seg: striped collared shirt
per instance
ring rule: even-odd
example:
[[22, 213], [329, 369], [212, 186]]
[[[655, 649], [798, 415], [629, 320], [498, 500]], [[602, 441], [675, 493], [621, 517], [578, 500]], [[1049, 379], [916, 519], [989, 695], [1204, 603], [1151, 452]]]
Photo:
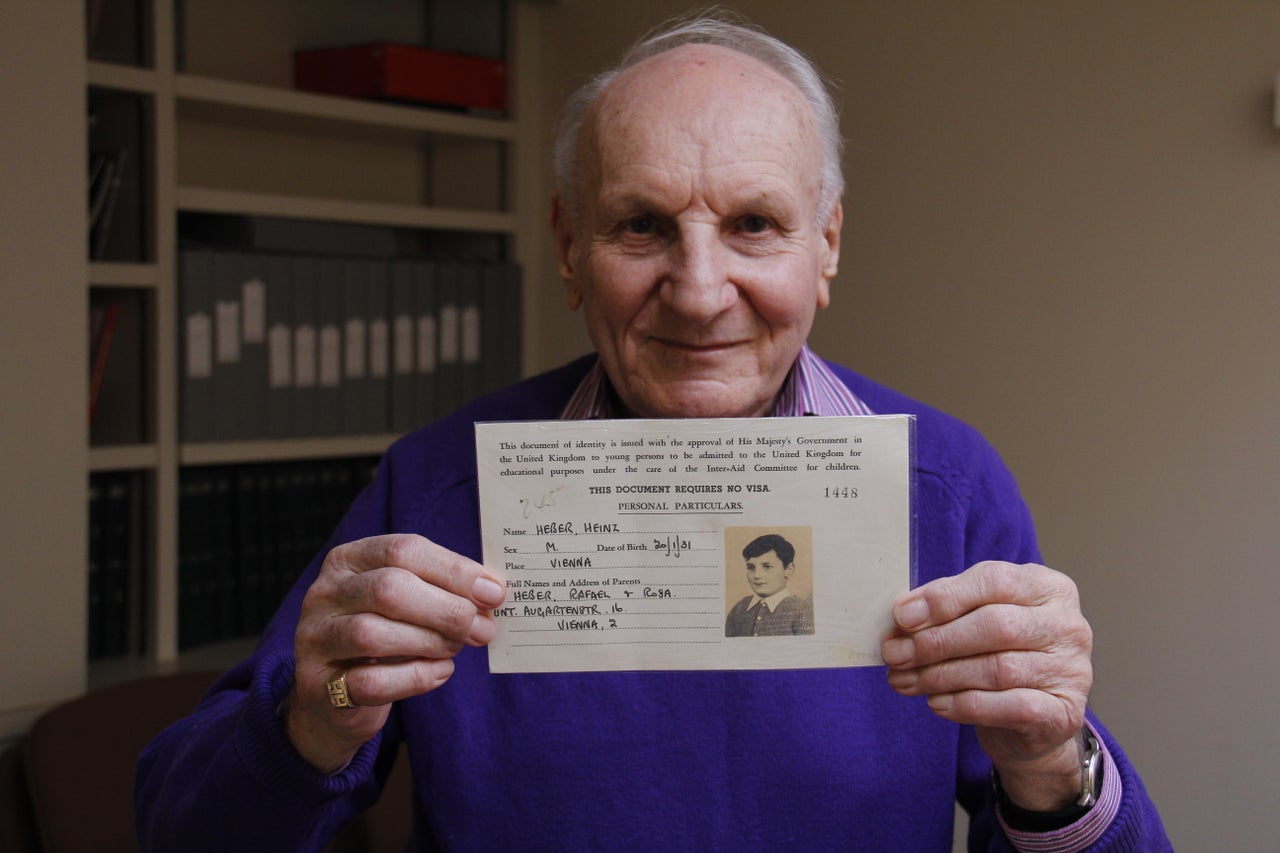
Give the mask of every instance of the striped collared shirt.
[[[775, 417], [862, 415], [874, 414], [870, 408], [847, 388], [822, 360], [806, 345], [802, 349], [785, 381], [771, 413]], [[589, 419], [606, 419], [616, 417], [615, 408], [610, 396], [608, 379], [598, 359], [584, 377], [561, 413], [560, 418], [566, 420]]]

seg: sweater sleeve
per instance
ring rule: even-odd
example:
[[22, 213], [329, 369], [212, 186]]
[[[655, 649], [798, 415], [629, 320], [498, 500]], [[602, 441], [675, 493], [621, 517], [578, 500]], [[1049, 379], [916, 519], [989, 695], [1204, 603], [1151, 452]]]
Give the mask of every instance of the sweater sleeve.
[[[1089, 722], [1102, 742], [1105, 752], [1104, 789], [1099, 805], [1069, 827], [1050, 833], [1007, 832], [998, 812], [995, 793], [990, 780], [990, 762], [980, 748], [971, 726], [962, 729], [958, 771], [958, 799], [971, 814], [969, 849], [975, 851], [1043, 851], [1047, 853], [1074, 853], [1078, 851], [1148, 851], [1172, 849], [1157, 811], [1137, 773], [1112, 736], [1090, 711]], [[1009, 471], [990, 446], [979, 438], [971, 450], [968, 464], [939, 472], [950, 494], [953, 510], [964, 515], [964, 567], [986, 560], [1002, 560], [1019, 564], [1041, 561], [1031, 516]]]
[[293, 635], [302, 601], [329, 548], [338, 543], [386, 531], [389, 475], [381, 469], [374, 482], [352, 505], [327, 546], [314, 559], [279, 608], [253, 656], [222, 675], [192, 714], [165, 729], [140, 755], [135, 782], [135, 812], [138, 837], [145, 851], [258, 851], [320, 851], [345, 822], [375, 801], [399, 745], [392, 736], [396, 714], [382, 733], [363, 746], [345, 769], [331, 776], [318, 773], [298, 755], [289, 742], [277, 712], [293, 683]]
[[287, 739], [276, 710], [290, 688], [293, 676], [292, 655], [277, 652], [263, 656], [254, 667], [247, 664], [228, 673], [196, 712], [163, 732], [143, 753], [139, 762], [135, 795], [138, 833], [144, 851], [201, 850], [321, 851], [341, 825], [376, 799], [378, 790], [374, 767], [382, 736], [366, 743], [343, 771], [330, 777], [317, 772], [298, 756]]

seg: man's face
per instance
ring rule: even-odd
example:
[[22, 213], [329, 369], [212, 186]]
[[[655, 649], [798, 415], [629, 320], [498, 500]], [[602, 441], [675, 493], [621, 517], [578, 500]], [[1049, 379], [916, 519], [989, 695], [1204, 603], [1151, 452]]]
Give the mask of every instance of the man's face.
[[747, 417], [767, 414], [810, 330], [817, 309], [828, 304], [828, 285], [838, 262], [840, 207], [826, 224], [817, 222], [820, 186], [820, 147], [809, 106], [795, 87], [757, 61], [723, 48], [701, 45], [678, 48], [629, 68], [607, 88], [584, 125], [578, 222], [558, 202], [554, 216], [558, 254], [572, 309], [583, 306], [588, 331], [617, 393], [631, 414], [649, 417]]
[[762, 598], [766, 598], [782, 590], [787, 584], [794, 571], [794, 564], [783, 564], [775, 551], [770, 550], [759, 556], [746, 559], [746, 573], [748, 582], [755, 594]]

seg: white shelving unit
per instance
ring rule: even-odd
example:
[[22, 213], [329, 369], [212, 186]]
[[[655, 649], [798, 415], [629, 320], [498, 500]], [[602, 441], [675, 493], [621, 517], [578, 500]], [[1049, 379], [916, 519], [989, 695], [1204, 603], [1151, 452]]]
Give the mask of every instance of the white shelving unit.
[[[376, 11], [352, 0], [327, 0], [317, 3], [185, 0], [175, 28], [175, 0], [145, 0], [151, 33], [152, 68], [86, 62], [85, 86], [135, 94], [149, 101], [151, 165], [148, 193], [151, 257], [137, 262], [91, 262], [86, 288], [126, 288], [144, 291], [151, 307], [148, 439], [144, 443], [90, 448], [89, 471], [143, 471], [149, 481], [146, 654], [142, 660], [108, 661], [90, 666], [89, 683], [99, 684], [142, 673], [210, 663], [218, 650], [178, 655], [178, 476], [182, 466], [262, 462], [379, 454], [395, 437], [391, 435], [197, 444], [180, 444], [178, 423], [179, 339], [176, 273], [179, 213], [193, 212], [272, 217], [498, 235], [514, 246], [520, 227], [515, 202], [517, 120], [316, 95], [290, 90], [280, 76], [295, 48], [363, 40], [349, 32], [351, 16], [361, 16], [387, 40], [414, 41], [421, 33], [399, 31], [464, 17], [462, 0], [380, 2]], [[500, 42], [513, 46], [519, 6], [511, 2]], [[178, 69], [174, 56], [182, 55], [191, 71]], [[232, 643], [228, 655], [242, 653], [243, 643]], [[255, 25], [261, 29], [252, 40], [242, 36]]]

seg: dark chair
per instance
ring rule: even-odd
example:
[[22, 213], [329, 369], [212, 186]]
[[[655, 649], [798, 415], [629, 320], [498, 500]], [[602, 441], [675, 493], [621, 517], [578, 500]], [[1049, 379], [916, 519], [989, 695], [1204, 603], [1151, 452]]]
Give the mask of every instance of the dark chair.
[[27, 790], [42, 853], [108, 853], [138, 850], [133, 821], [133, 791], [135, 764], [142, 749], [163, 728], [191, 711], [217, 676], [217, 672], [197, 672], [148, 677], [97, 690], [53, 708], [38, 718], [20, 745]]
[[[133, 791], [136, 759], [148, 742], [166, 726], [191, 711], [219, 673], [213, 671], [148, 677], [94, 691], [53, 708], [39, 717], [25, 737], [0, 754], [0, 853], [113, 853], [138, 850], [133, 817]], [[378, 803], [343, 827], [328, 853], [375, 853], [403, 850], [409, 838], [412, 818], [411, 791], [407, 757], [400, 755]]]
[[40, 850], [33, 813], [25, 778], [22, 743], [18, 741], [0, 753], [0, 853], [39, 853]]

